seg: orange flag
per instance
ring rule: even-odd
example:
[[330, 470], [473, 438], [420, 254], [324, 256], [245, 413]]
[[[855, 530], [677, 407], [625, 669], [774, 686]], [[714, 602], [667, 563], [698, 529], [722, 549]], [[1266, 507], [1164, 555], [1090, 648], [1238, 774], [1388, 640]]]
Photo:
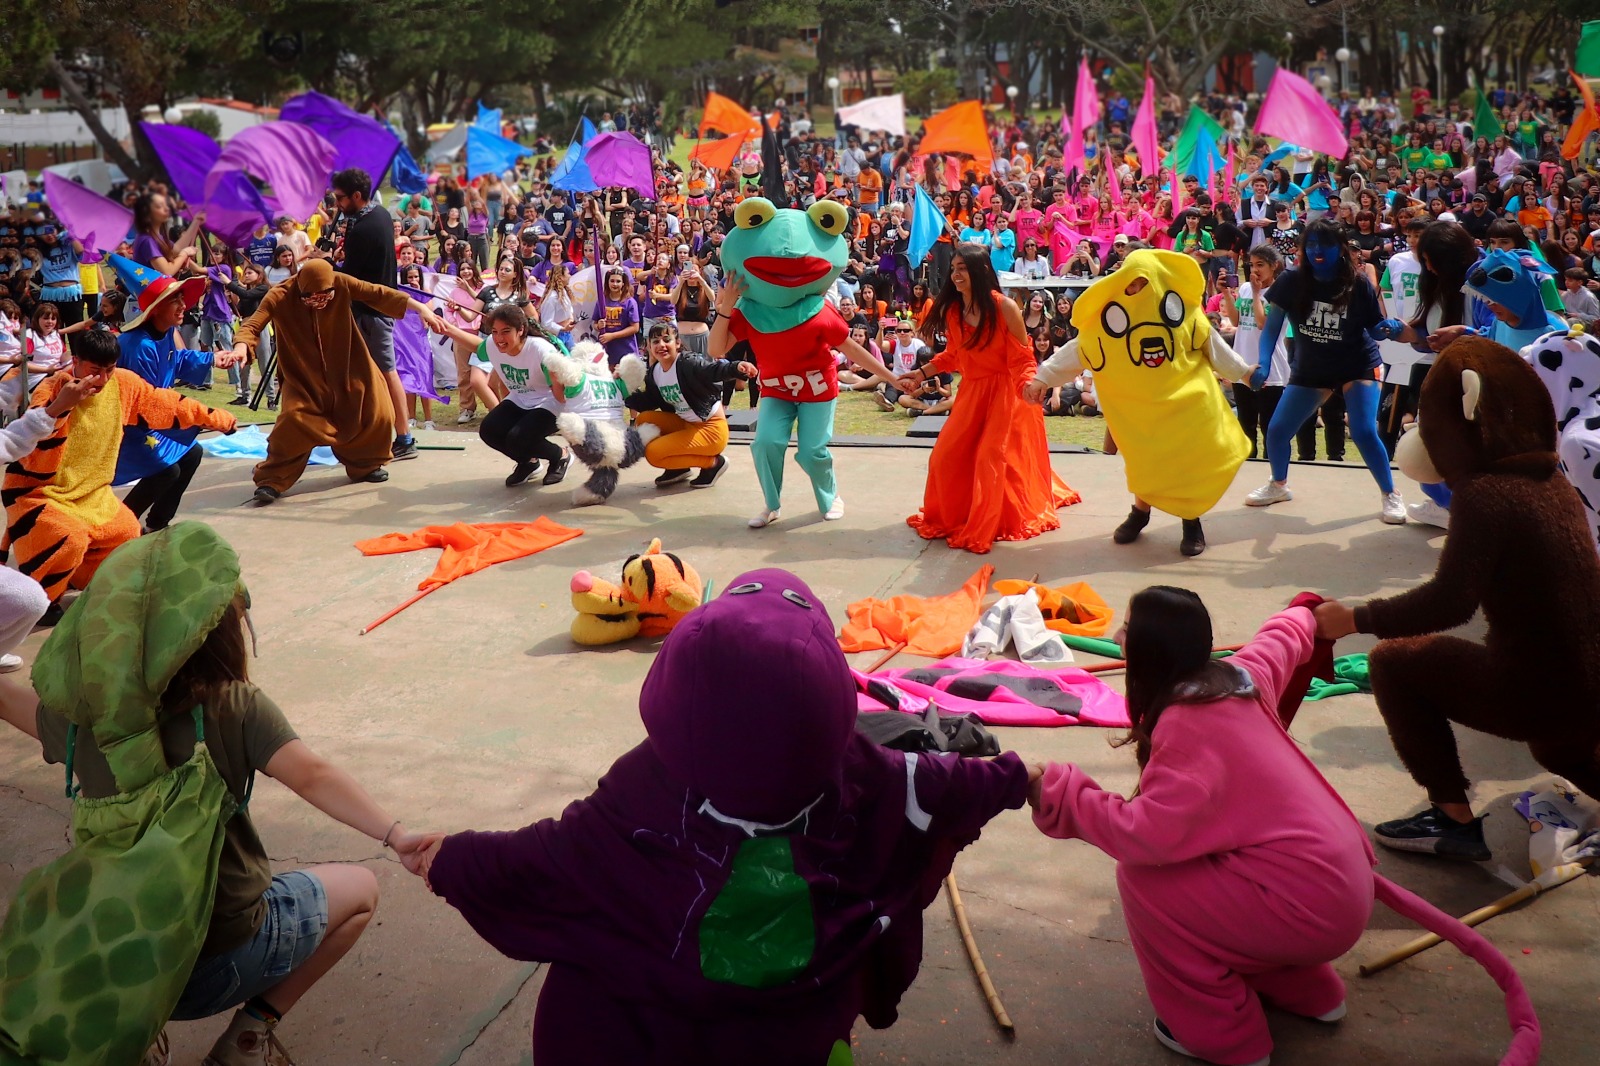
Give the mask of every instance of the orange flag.
[[993, 155], [982, 106], [978, 101], [966, 101], [954, 105], [930, 117], [923, 123], [923, 137], [917, 150], [924, 155], [937, 152], [966, 154], [983, 163], [992, 164]]
[[1091, 586], [1082, 582], [1074, 582], [1053, 588], [1026, 581], [1009, 579], [996, 582], [993, 589], [1002, 596], [1022, 594], [1029, 588], [1036, 589], [1047, 628], [1057, 632], [1096, 637], [1104, 636], [1108, 632], [1114, 611]]
[[985, 564], [955, 592], [936, 597], [896, 596], [889, 600], [866, 599], [847, 606], [847, 621], [840, 631], [840, 646], [846, 653], [903, 647], [905, 652], [940, 659], [958, 653], [966, 635], [980, 617], [983, 598], [995, 568]]
[[366, 556], [402, 553], [428, 548], [442, 548], [443, 552], [432, 574], [417, 586], [426, 592], [490, 566], [534, 554], [580, 536], [583, 530], [561, 526], [543, 515], [533, 522], [518, 522], [427, 526], [410, 533], [393, 533], [357, 542], [354, 546]]
[[700, 127], [702, 138], [706, 130], [712, 130], [733, 136], [760, 137], [760, 126], [747, 110], [731, 99], [715, 92], [710, 92], [707, 97]]
[[690, 153], [690, 158], [699, 161], [709, 168], [720, 171], [731, 169], [737, 161], [745, 141], [743, 137], [738, 135], [731, 135], [720, 139], [700, 142]]
[[1600, 130], [1600, 108], [1585, 79], [1569, 69], [1569, 74], [1577, 85], [1581, 98], [1581, 109], [1575, 114], [1571, 128], [1561, 147], [1561, 154], [1564, 159], [1574, 159], [1578, 157], [1585, 141], [1590, 134]]

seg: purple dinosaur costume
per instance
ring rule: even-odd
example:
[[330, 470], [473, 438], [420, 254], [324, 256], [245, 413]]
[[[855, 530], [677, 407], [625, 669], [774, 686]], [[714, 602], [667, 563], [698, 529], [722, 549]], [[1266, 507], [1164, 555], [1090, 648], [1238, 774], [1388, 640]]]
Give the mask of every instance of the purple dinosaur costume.
[[570, 805], [561, 815], [510, 833], [466, 832], [446, 839], [432, 867], [431, 884], [494, 947], [512, 958], [550, 962], [534, 1020], [533, 1059], [540, 1066], [575, 1063], [696, 1064], [760, 1062], [767, 1066], [817, 1066], [849, 1062], [850, 1029], [860, 1014], [875, 1028], [889, 1027], [922, 959], [922, 916], [959, 851], [1000, 811], [1024, 804], [1027, 770], [1014, 753], [991, 760], [903, 753], [877, 747], [855, 733], [856, 689], [827, 612], [798, 577], [768, 568], [740, 575], [720, 597], [688, 614], [668, 637], [644, 684], [639, 704], [649, 738], [615, 762], [591, 796]]

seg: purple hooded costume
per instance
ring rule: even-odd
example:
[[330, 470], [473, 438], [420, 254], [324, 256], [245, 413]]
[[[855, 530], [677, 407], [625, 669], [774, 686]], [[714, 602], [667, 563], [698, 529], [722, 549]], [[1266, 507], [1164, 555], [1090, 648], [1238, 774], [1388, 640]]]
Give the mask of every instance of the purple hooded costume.
[[560, 816], [511, 833], [461, 833], [446, 839], [431, 869], [431, 885], [493, 946], [512, 958], [550, 962], [534, 1022], [533, 1057], [538, 1066], [575, 1063], [694, 1064], [760, 1062], [767, 1066], [816, 1066], [848, 1060], [849, 1035], [858, 1014], [876, 1028], [888, 1027], [921, 962], [922, 914], [960, 851], [996, 813], [1024, 803], [1028, 773], [1015, 753], [990, 760], [903, 753], [877, 747], [855, 733], [856, 689], [826, 611], [798, 577], [770, 568], [741, 575], [719, 598], [688, 614], [668, 637], [642, 688], [640, 705], [649, 738], [616, 761], [589, 798], [572, 803]]

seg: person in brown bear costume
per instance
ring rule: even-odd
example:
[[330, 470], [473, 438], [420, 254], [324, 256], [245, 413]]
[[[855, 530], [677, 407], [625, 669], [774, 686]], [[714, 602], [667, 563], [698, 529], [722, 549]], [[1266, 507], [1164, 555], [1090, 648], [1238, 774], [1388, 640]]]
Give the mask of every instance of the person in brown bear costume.
[[[1480, 818], [1474, 818], [1451, 723], [1526, 743], [1534, 760], [1591, 797], [1600, 798], [1600, 564], [1579, 495], [1557, 466], [1555, 413], [1548, 392], [1533, 369], [1512, 350], [1486, 339], [1467, 336], [1444, 349], [1421, 389], [1418, 429], [1404, 437], [1395, 455], [1403, 472], [1422, 483], [1446, 482], [1453, 493], [1447, 539], [1432, 579], [1409, 592], [1352, 608], [1329, 600], [1316, 609], [1321, 637], [1335, 639], [1357, 631], [1380, 637], [1368, 660], [1374, 694], [1397, 754], [1433, 805], [1421, 814], [1376, 825], [1377, 840], [1390, 848], [1479, 861], [1490, 859]], [[1442, 633], [1469, 621], [1480, 607], [1488, 626], [1483, 644]]]

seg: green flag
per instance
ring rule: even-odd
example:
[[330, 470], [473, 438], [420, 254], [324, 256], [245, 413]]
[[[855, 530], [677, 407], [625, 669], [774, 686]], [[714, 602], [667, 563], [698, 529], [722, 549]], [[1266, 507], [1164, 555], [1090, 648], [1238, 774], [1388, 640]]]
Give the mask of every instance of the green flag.
[[1487, 137], [1491, 143], [1504, 132], [1503, 125], [1495, 114], [1480, 86], [1476, 92], [1477, 100], [1472, 124], [1474, 137]]
[[1180, 177], [1195, 173], [1196, 154], [1201, 142], [1201, 130], [1210, 131], [1213, 149], [1225, 143], [1227, 135], [1220, 123], [1197, 107], [1191, 106], [1183, 128], [1178, 137], [1169, 161], [1174, 173]]
[[1591, 21], [1583, 24], [1579, 40], [1575, 50], [1573, 68], [1577, 73], [1589, 77], [1600, 77], [1600, 21]]

